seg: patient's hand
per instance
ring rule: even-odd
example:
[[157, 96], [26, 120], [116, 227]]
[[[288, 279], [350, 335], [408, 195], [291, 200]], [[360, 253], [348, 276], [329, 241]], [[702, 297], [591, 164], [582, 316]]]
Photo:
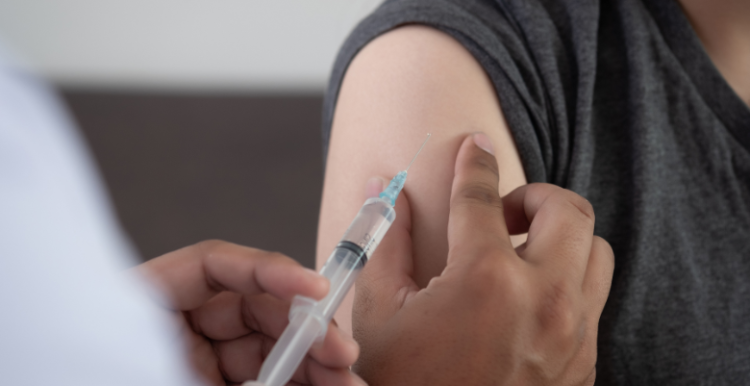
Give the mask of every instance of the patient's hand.
[[[490, 143], [484, 135], [475, 135], [463, 141], [456, 162], [450, 202], [448, 233], [449, 253], [447, 267], [421, 291], [413, 279], [410, 207], [404, 194], [397, 203], [397, 219], [357, 282], [353, 321], [355, 337], [362, 347], [362, 354], [355, 370], [371, 385], [590, 385], [594, 383], [598, 321], [608, 295], [614, 264], [613, 253], [607, 242], [593, 234], [594, 214], [590, 203], [573, 192], [549, 184], [530, 184], [517, 189], [502, 199], [498, 194], [498, 173], [495, 158], [475, 145], [474, 139], [485, 148]], [[528, 241], [517, 248], [512, 247], [509, 235], [528, 232]]]
[[[207, 241], [169, 253], [138, 266], [134, 269], [152, 280], [165, 291], [185, 328], [189, 353], [194, 369], [213, 385], [236, 384], [257, 377], [262, 362], [288, 323], [287, 315], [292, 297], [298, 294], [318, 299], [324, 297], [328, 290], [328, 281], [313, 271], [307, 270], [286, 256], [219, 241]], [[329, 328], [323, 344], [313, 348], [292, 379], [302, 384], [325, 385], [363, 385], [361, 380], [347, 369], [357, 359], [358, 345], [332, 324]]]

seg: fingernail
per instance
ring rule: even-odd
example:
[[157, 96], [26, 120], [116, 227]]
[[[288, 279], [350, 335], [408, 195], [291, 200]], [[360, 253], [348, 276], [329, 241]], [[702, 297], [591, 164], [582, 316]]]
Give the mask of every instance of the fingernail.
[[475, 143], [478, 147], [491, 154], [494, 155], [494, 150], [491, 142], [489, 138], [486, 134], [482, 133], [474, 133], [473, 138]]
[[304, 270], [307, 275], [311, 278], [315, 280], [320, 280], [324, 277], [314, 270], [309, 268], [306, 268], [305, 266]]
[[359, 345], [358, 344], [350, 334], [342, 330], [341, 328], [335, 327], [335, 328], [342, 339], [349, 344], [355, 346]]
[[367, 181], [365, 190], [367, 198], [377, 197], [383, 190], [383, 179], [379, 177], [372, 177]]
[[321, 298], [327, 294], [329, 284], [327, 278], [321, 275], [317, 272], [313, 270], [308, 268], [304, 268], [305, 274], [314, 284], [313, 285], [317, 287], [317, 295], [311, 294], [312, 297], [317, 299]]

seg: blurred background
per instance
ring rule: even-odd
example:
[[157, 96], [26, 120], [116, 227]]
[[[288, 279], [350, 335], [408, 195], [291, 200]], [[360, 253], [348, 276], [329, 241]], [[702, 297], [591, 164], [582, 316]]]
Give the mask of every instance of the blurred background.
[[91, 147], [123, 226], [144, 260], [204, 239], [218, 238], [246, 245], [283, 252], [311, 268], [314, 264], [315, 241], [322, 182], [321, 110], [324, 90], [337, 51], [352, 28], [382, 0], [140, 0], [118, 1], [89, 0], [1, 0], [0, 5], [0, 40], [55, 86]]

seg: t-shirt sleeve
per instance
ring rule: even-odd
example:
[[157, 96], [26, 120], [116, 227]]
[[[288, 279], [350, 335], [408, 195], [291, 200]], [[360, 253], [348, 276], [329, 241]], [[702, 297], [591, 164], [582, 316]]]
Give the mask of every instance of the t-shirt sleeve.
[[568, 168], [573, 160], [574, 134], [571, 128], [585, 122], [576, 121], [590, 115], [580, 109], [590, 108], [590, 95], [581, 95], [580, 89], [591, 90], [594, 72], [596, 9], [578, 9], [571, 14], [568, 4], [554, 5], [532, 0], [484, 1], [402, 0], [385, 2], [372, 14], [360, 23], [343, 45], [335, 62], [324, 104], [323, 119], [324, 154], [327, 154], [333, 116], [340, 86], [348, 66], [359, 51], [371, 41], [380, 35], [405, 24], [422, 24], [447, 33], [463, 45], [481, 65], [492, 81], [506, 119], [512, 132], [529, 182], [548, 182], [566, 186]]

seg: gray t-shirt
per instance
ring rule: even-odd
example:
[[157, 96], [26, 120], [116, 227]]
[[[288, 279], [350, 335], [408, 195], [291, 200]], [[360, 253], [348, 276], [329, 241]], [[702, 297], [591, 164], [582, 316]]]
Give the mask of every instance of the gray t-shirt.
[[607, 1], [553, 0], [407, 0], [387, 2], [359, 25], [342, 48], [335, 65], [325, 103], [323, 131], [326, 148], [338, 92], [345, 70], [358, 51], [376, 36], [407, 22], [431, 26], [452, 35], [472, 53], [492, 80], [518, 148], [529, 182], [550, 182], [575, 191], [591, 201], [597, 214], [596, 233], [610, 242], [615, 251], [616, 264], [611, 294], [600, 322], [597, 385], [750, 385], [750, 109], [732, 90], [709, 59], [677, 2], [670, 0], [611, 0]]

